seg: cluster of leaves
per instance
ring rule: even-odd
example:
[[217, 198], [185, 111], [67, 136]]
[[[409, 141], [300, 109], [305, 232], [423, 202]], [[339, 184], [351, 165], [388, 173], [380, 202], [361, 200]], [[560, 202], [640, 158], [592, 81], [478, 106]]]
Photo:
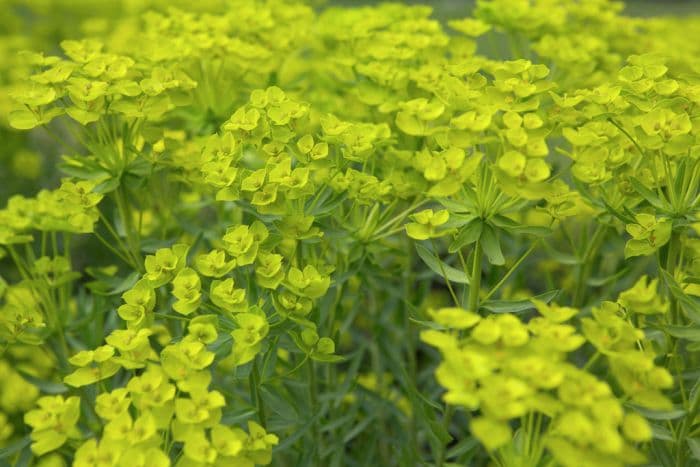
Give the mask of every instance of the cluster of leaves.
[[[59, 147], [61, 179], [7, 197], [0, 215], [0, 458], [20, 465], [75, 466], [374, 465], [618, 466], [651, 463], [678, 467], [700, 461], [700, 111], [700, 47], [686, 38], [700, 23], [697, 19], [636, 19], [621, 14], [623, 4], [606, 0], [479, 0], [471, 16], [441, 24], [428, 7], [397, 4], [323, 9], [292, 0], [209, 1], [182, 10], [156, 2], [108, 7], [83, 23], [83, 37], [67, 36], [59, 44], [37, 32], [22, 37], [22, 17], [41, 14], [43, 2], [30, 2], [2, 43], [1, 54], [12, 56], [0, 73], [11, 102], [0, 102], [18, 150], [8, 167], [31, 178], [37, 175], [33, 146], [49, 161]], [[73, 2], [47, 2], [59, 11], [78, 7]]]

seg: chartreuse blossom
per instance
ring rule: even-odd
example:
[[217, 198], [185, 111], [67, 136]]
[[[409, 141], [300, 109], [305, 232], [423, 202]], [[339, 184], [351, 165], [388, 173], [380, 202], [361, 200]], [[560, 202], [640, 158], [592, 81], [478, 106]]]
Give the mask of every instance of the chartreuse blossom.
[[446, 209], [435, 212], [431, 209], [427, 209], [412, 215], [413, 222], [406, 225], [406, 231], [409, 237], [418, 240], [425, 240], [446, 234], [439, 231], [441, 226], [445, 224], [449, 219], [449, 213]]
[[144, 277], [155, 289], [173, 280], [178, 272], [184, 267], [184, 263], [189, 247], [183, 244], [177, 244], [170, 248], [164, 248], [157, 250], [154, 255], [150, 255], [145, 258], [145, 267], [146, 273]]
[[627, 225], [626, 230], [633, 237], [627, 243], [625, 247], [625, 256], [627, 257], [652, 254], [669, 241], [671, 234], [672, 226], [670, 220], [666, 219], [657, 220], [654, 215], [646, 214], [638, 214], [635, 218], [636, 223]]
[[41, 455], [59, 448], [71, 438], [80, 438], [80, 433], [76, 426], [80, 416], [80, 397], [72, 396], [66, 399], [60, 396], [44, 396], [37, 401], [38, 408], [28, 411], [24, 417], [25, 421], [32, 429], [32, 450], [36, 455]]

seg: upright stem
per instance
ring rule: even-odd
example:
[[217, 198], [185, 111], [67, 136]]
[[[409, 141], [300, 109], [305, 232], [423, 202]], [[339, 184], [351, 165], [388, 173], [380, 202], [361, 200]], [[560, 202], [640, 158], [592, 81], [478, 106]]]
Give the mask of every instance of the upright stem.
[[[674, 276], [676, 265], [678, 258], [680, 239], [680, 234], [674, 231], [669, 241], [665, 268], [669, 275]], [[669, 293], [668, 297], [670, 305], [671, 316], [674, 324], [681, 324], [678, 312], [677, 302], [673, 294]]]
[[[696, 396], [691, 402], [688, 408], [688, 399], [686, 395], [681, 374], [683, 365], [677, 360], [682, 357], [678, 354], [679, 348], [679, 344], [678, 339], [672, 338], [672, 350], [671, 354], [674, 362], [676, 364], [680, 386], [680, 391], [684, 404], [688, 409], [686, 416], [681, 420], [676, 441], [676, 467], [681, 467], [686, 465], [686, 460], [685, 441], [687, 437], [688, 431], [695, 419], [700, 405], [700, 397]], [[674, 276], [675, 271], [678, 261], [678, 256], [680, 252], [680, 234], [677, 232], [673, 232], [669, 241], [666, 260], [665, 268], [669, 275]], [[676, 299], [667, 287], [667, 298], [670, 304], [670, 314], [672, 323], [676, 325], [682, 325], [682, 319]]]
[[129, 252], [137, 266], [138, 266], [141, 271], [143, 262], [141, 256], [140, 247], [139, 234], [134, 228], [130, 207], [126, 195], [126, 189], [122, 186], [120, 186], [115, 193], [115, 199], [125, 232], [127, 243], [129, 248]]
[[687, 438], [689, 430], [693, 424], [696, 417], [700, 409], [700, 396], [696, 396], [691, 405], [687, 414], [682, 421], [677, 442], [676, 463], [676, 467], [681, 467], [685, 465], [685, 441]]
[[433, 253], [438, 260], [438, 264], [439, 268], [449, 292], [455, 304], [455, 306], [459, 307], [460, 303], [458, 298], [451, 284], [444, 267], [442, 263], [439, 258], [437, 247], [433, 239], [431, 239], [431, 244], [433, 248]]
[[481, 266], [483, 254], [479, 239], [475, 244], [471, 275], [471, 279], [469, 293], [469, 311], [478, 312], [479, 296], [481, 284]]
[[250, 376], [250, 384], [251, 396], [255, 404], [261, 426], [266, 427], [266, 419], [264, 403], [260, 389], [260, 378], [257, 358], [254, 358]]
[[572, 304], [575, 307], [579, 307], [583, 305], [584, 295], [586, 291], [586, 284], [588, 280], [592, 266], [592, 262], [600, 247], [605, 236], [606, 226], [602, 224], [598, 224], [591, 240], [588, 244], [585, 252], [581, 260], [581, 264], [579, 264], [576, 281], [576, 288], [573, 295]]
[[[318, 389], [316, 377], [316, 369], [313, 360], [309, 358], [307, 365], [309, 380], [309, 394], [312, 417], [317, 418], [319, 409], [318, 404]], [[319, 428], [319, 419], [314, 419], [312, 426], [312, 432], [314, 445], [314, 450], [316, 462], [316, 465], [320, 465], [321, 455], [320, 457], [321, 439], [321, 434]]]
[[491, 288], [485, 296], [483, 300], [487, 300], [493, 296], [508, 279], [515, 271], [518, 267], [534, 250], [539, 243], [539, 239], [532, 243], [532, 244], [511, 267], [497, 284]]

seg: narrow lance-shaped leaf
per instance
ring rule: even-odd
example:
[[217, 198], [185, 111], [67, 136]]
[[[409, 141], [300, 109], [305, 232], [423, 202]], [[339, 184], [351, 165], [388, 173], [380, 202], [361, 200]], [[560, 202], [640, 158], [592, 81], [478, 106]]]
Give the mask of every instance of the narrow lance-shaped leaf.
[[489, 225], [485, 223], [481, 236], [481, 246], [488, 259], [489, 262], [494, 265], [502, 265], [506, 263], [495, 230]]
[[451, 253], [458, 251], [465, 246], [469, 245], [477, 241], [481, 235], [483, 230], [484, 224], [481, 218], [475, 218], [459, 230], [455, 238], [449, 246], [448, 251]]
[[[529, 298], [525, 300], [488, 300], [479, 305], [481, 308], [494, 313], [516, 313], [525, 311], [536, 308]], [[531, 297], [534, 299], [547, 303], [553, 300], [558, 294], [560, 290], [553, 290]]]
[[463, 272], [445, 263], [437, 257], [430, 251], [420, 244], [416, 243], [415, 247], [419, 256], [432, 272], [443, 278], [443, 271], [448, 281], [463, 284], [469, 284], [469, 277]]

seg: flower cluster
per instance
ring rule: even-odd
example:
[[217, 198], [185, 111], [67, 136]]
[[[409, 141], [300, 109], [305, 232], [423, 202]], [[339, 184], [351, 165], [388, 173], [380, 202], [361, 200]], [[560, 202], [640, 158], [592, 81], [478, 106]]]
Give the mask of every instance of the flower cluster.
[[570, 362], [570, 356], [588, 341], [610, 359], [611, 369], [622, 388], [639, 406], [657, 409], [668, 407], [670, 403], [657, 389], [670, 387], [673, 379], [666, 369], [654, 365], [654, 355], [639, 350], [635, 344], [645, 342], [643, 333], [620, 317], [613, 302], [604, 302], [602, 309], [593, 309], [593, 318], [582, 318], [583, 335], [579, 334], [571, 321], [579, 314], [579, 310], [533, 299], [539, 315], [525, 323], [509, 314], [484, 317], [460, 308], [443, 308], [431, 312], [434, 321], [448, 331], [426, 330], [421, 334], [422, 340], [439, 349], [444, 359], [436, 371], [436, 378], [447, 390], [443, 398], [446, 402], [481, 412], [470, 423], [472, 433], [491, 451], [509, 443], [513, 435], [508, 421], [533, 417], [548, 420], [546, 432], [535, 434], [536, 443], [542, 443], [562, 465], [623, 465], [643, 463], [645, 459], [633, 444], [651, 439], [651, 430], [645, 419], [637, 413], [627, 411], [615, 395], [611, 386]]

